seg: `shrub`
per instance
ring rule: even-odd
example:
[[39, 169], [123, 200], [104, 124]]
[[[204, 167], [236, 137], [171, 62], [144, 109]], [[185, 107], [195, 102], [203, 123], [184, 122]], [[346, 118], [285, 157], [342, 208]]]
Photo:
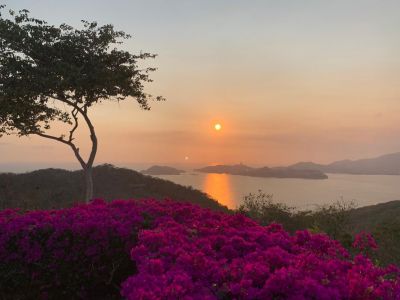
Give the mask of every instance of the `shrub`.
[[379, 246], [374, 256], [379, 264], [384, 265], [391, 263], [398, 265], [400, 265], [400, 222], [395, 219], [394, 220], [382, 223], [376, 226], [373, 230], [373, 234], [376, 239]]
[[262, 225], [268, 225], [273, 222], [284, 224], [285, 229], [290, 230], [299, 229], [299, 224], [297, 224], [293, 217], [294, 213], [294, 208], [286, 205], [282, 203], [274, 202], [272, 194], [267, 194], [259, 190], [257, 194], [250, 193], [244, 197], [243, 202], [238, 208], [238, 212], [244, 214], [253, 219], [258, 221]]
[[[393, 266], [382, 268], [377, 266], [366, 256], [359, 254], [353, 257], [336, 241], [323, 234], [313, 234], [305, 230], [291, 235], [279, 225], [274, 223], [264, 227], [240, 214], [232, 215], [210, 211], [193, 205], [169, 201], [140, 200], [136, 201], [115, 201], [111, 203], [96, 201], [88, 205], [80, 205], [69, 209], [20, 213], [15, 210], [0, 211], [0, 299], [118, 299], [122, 296], [128, 299], [344, 299], [395, 299], [400, 296], [399, 270]], [[359, 238], [363, 250], [373, 242], [367, 235], [363, 245], [364, 237]]]
[[230, 215], [214, 213], [191, 206], [176, 206], [173, 214], [164, 216], [155, 228], [143, 231], [139, 235], [138, 245], [131, 250], [132, 260], [136, 262], [138, 271], [124, 282], [122, 288], [122, 295], [129, 299], [317, 299], [394, 299], [400, 296], [398, 268], [392, 266], [381, 268], [375, 266], [369, 258], [361, 254], [352, 258], [346, 250], [336, 241], [323, 234], [312, 234], [308, 231], [299, 231], [293, 236], [284, 231], [281, 225], [273, 224], [263, 227], [242, 215]]
[[145, 223], [142, 206], [144, 202], [131, 202], [115, 201], [110, 204], [100, 201], [95, 201], [89, 205], [80, 205], [69, 209], [42, 211], [34, 211], [21, 214], [16, 210], [5, 210], [0, 213], [0, 295], [7, 299], [26, 298], [27, 293], [31, 299], [46, 298], [46, 294], [52, 299], [91, 298], [118, 294], [119, 283], [127, 276], [135, 271], [135, 264], [129, 258], [129, 251], [136, 244], [138, 232]]
[[338, 201], [329, 205], [318, 206], [315, 210], [295, 210], [297, 209], [278, 202], [274, 202], [272, 194], [266, 194], [260, 190], [255, 194], [251, 193], [243, 198], [243, 202], [238, 209], [238, 212], [242, 213], [258, 222], [262, 225], [267, 225], [273, 222], [281, 223], [285, 229], [293, 233], [298, 230], [302, 230], [307, 229], [315, 233], [326, 233], [332, 238], [339, 241], [347, 248], [351, 248], [352, 238], [352, 233], [350, 223], [350, 215], [355, 207], [353, 202]]

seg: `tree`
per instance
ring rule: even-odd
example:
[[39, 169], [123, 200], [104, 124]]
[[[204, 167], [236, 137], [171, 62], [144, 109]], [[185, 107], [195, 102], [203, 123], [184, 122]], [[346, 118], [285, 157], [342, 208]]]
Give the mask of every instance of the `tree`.
[[[92, 167], [97, 153], [98, 143], [94, 125], [89, 116], [89, 108], [103, 101], [122, 101], [133, 97], [144, 111], [150, 109], [149, 100], [165, 100], [161, 97], [154, 97], [144, 92], [144, 83], [153, 81], [148, 76], [155, 68], [138, 68], [138, 61], [155, 57], [155, 54], [143, 53], [135, 55], [115, 47], [131, 36], [121, 31], [116, 31], [112, 25], [99, 26], [96, 22], [82, 21], [82, 28], [77, 29], [65, 24], [58, 26], [50, 25], [44, 21], [30, 17], [29, 12], [24, 10], [18, 12], [10, 11], [8, 16], [4, 17], [4, 6], [0, 6], [0, 135], [13, 134], [20, 136], [34, 135], [60, 142], [71, 148], [84, 171], [86, 186], [86, 202], [93, 197]], [[87, 158], [84, 158], [75, 142], [75, 133], [82, 120], [90, 131], [91, 151]], [[67, 134], [53, 135], [48, 131], [54, 122], [61, 122], [68, 126]]]

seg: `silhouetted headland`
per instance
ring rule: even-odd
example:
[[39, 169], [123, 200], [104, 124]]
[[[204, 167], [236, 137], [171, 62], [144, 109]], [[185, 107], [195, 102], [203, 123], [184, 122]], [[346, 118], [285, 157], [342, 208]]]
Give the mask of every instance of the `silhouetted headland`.
[[277, 167], [271, 168], [267, 167], [255, 168], [247, 166], [242, 164], [236, 165], [221, 165], [209, 166], [195, 170], [197, 171], [207, 173], [224, 173], [234, 175], [238, 175], [256, 177], [290, 178], [315, 179], [326, 179], [329, 177], [321, 171], [317, 170], [312, 170], [304, 169], [306, 170], [292, 168], [288, 167]]
[[179, 175], [186, 172], [184, 170], [180, 170], [172, 167], [166, 166], [162, 166], [154, 165], [156, 166], [152, 166], [145, 170], [141, 171], [142, 174], [149, 175]]

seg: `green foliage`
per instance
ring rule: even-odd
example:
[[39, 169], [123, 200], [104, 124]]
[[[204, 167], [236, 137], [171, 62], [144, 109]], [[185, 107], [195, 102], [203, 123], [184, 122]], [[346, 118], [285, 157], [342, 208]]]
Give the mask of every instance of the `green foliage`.
[[382, 265], [386, 265], [390, 263], [394, 263], [400, 266], [400, 201], [389, 201], [391, 202], [381, 203], [369, 206], [361, 207], [351, 211], [350, 219], [352, 231], [354, 233], [361, 231], [366, 231], [372, 233], [378, 245], [378, 248], [374, 256], [378, 263]]
[[250, 193], [250, 194], [245, 196], [243, 203], [239, 206], [238, 211], [257, 221], [262, 225], [266, 226], [273, 222], [276, 222], [284, 225], [286, 229], [290, 230], [295, 228], [298, 224], [293, 224], [293, 210], [295, 209], [284, 204], [280, 203], [273, 202], [273, 194], [267, 194], [259, 190], [257, 194]]
[[361, 230], [371, 231], [378, 226], [387, 223], [389, 224], [394, 223], [400, 223], [400, 201], [398, 200], [362, 207], [356, 209], [351, 212], [351, 224], [352, 228], [356, 231], [363, 231]]
[[[154, 97], [144, 92], [144, 84], [151, 81], [149, 74], [154, 68], [138, 68], [138, 61], [155, 57], [155, 54], [143, 53], [135, 55], [115, 47], [131, 36], [124, 32], [115, 30], [112, 25], [99, 26], [96, 22], [82, 21], [82, 27], [77, 29], [64, 23], [58, 26], [50, 25], [44, 21], [30, 17], [28, 10], [22, 10], [17, 13], [10, 10], [8, 16], [4, 16], [4, 6], [0, 6], [0, 135], [14, 133], [20, 136], [34, 135], [60, 142], [70, 147], [85, 172], [86, 190], [86, 202], [93, 198], [93, 189], [92, 168], [97, 152], [98, 142], [94, 126], [88, 114], [88, 109], [103, 100], [121, 101], [131, 97], [137, 101], [142, 109], [150, 109], [148, 101]], [[79, 126], [81, 117], [89, 129], [92, 146], [88, 159], [83, 158], [75, 141], [74, 134]], [[54, 121], [70, 125], [69, 132], [58, 136], [47, 133]], [[164, 100], [161, 96], [155, 100]]]
[[[111, 100], [120, 101], [125, 99], [129, 96], [134, 97], [143, 109], [149, 109], [148, 100], [153, 98], [143, 91], [145, 82], [151, 81], [149, 74], [154, 68], [139, 69], [137, 64], [139, 60], [156, 57], [148, 53], [142, 53], [135, 55], [115, 47], [130, 36], [122, 31], [116, 31], [112, 25], [99, 26], [96, 22], [82, 21], [82, 28], [77, 29], [64, 23], [59, 26], [49, 25], [44, 21], [30, 17], [27, 10], [16, 12], [10, 11], [8, 17], [4, 16], [4, 6], [0, 7], [0, 132], [7, 134], [16, 131], [20, 135], [41, 133], [50, 128], [50, 123], [57, 120], [66, 123], [72, 123], [72, 114], [54, 103], [61, 102], [74, 108], [79, 107], [82, 111], [103, 100]], [[157, 97], [158, 101], [163, 97]]]
[[[350, 223], [350, 219], [351, 213], [355, 207], [354, 202], [337, 201], [335, 203], [323, 206], [320, 206], [317, 210], [309, 212], [308, 216], [306, 216], [312, 224], [311, 229], [315, 232], [323, 232], [327, 234], [334, 239], [339, 240], [344, 246], [351, 247], [352, 237]], [[302, 213], [298, 213], [297, 216], [301, 218]]]
[[376, 226], [372, 231], [373, 235], [377, 242], [378, 246], [376, 256], [377, 262], [381, 265], [385, 265], [393, 263], [400, 266], [400, 222], [397, 220], [393, 220], [391, 221], [387, 221], [383, 223]]
[[339, 201], [330, 205], [320, 206], [316, 210], [300, 211], [281, 203], [277, 203], [273, 201], [273, 195], [264, 193], [260, 190], [257, 194], [250, 194], [244, 197], [243, 204], [238, 208], [238, 212], [242, 213], [256, 220], [263, 225], [267, 225], [272, 222], [276, 222], [282, 224], [286, 230], [293, 232], [297, 230], [302, 230], [307, 229], [316, 232], [322, 232], [326, 233], [331, 237], [339, 241], [345, 246], [350, 246], [352, 239], [350, 224], [350, 213], [354, 208], [354, 204], [350, 202]]
[[282, 224], [286, 229], [292, 232], [307, 229], [316, 233], [325, 233], [332, 238], [337, 240], [351, 252], [354, 252], [351, 248], [355, 235], [364, 230], [371, 232], [378, 245], [378, 249], [370, 254], [377, 264], [384, 266], [391, 264], [395, 264], [400, 265], [400, 221], [398, 212], [400, 208], [400, 201], [395, 201], [366, 207], [356, 208], [353, 202], [349, 202], [339, 201], [329, 205], [321, 206], [314, 210], [300, 211], [286, 205], [274, 202], [272, 195], [260, 191], [256, 194], [250, 194], [244, 197], [244, 203], [239, 207], [238, 212], [242, 213], [265, 225], [275, 222]]

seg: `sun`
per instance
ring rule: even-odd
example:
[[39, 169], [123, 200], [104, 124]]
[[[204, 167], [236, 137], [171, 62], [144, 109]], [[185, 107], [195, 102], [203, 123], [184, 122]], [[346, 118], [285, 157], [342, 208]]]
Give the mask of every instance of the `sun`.
[[214, 126], [214, 128], [216, 131], [220, 131], [222, 128], [221, 124], [220, 123], [216, 123]]

